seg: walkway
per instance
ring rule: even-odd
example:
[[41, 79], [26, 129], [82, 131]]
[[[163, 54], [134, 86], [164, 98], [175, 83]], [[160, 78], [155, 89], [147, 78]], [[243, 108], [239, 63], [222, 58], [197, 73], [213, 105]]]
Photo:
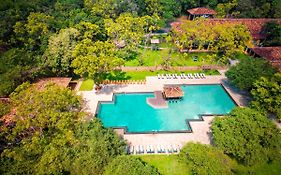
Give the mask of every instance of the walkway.
[[162, 91], [155, 91], [154, 94], [155, 97], [153, 98], [147, 98], [147, 104], [148, 104], [154, 108], [168, 108], [168, 104], [166, 100], [163, 97]]
[[[161, 91], [166, 84], [223, 84], [226, 90], [231, 96], [236, 103], [240, 106], [244, 106], [247, 104], [248, 100], [241, 92], [236, 89], [233, 89], [228, 83], [225, 76], [222, 70], [222, 75], [214, 76], [207, 76], [203, 79], [159, 79], [155, 76], [147, 77], [146, 80], [146, 84], [117, 85], [106, 85], [102, 90], [98, 92], [92, 91], [83, 91], [77, 92], [82, 95], [86, 102], [86, 107], [84, 110], [95, 115], [99, 100], [100, 101], [112, 101], [113, 97], [113, 93], [130, 92], [150, 92]], [[210, 136], [210, 127], [213, 117], [203, 117], [204, 121], [195, 121], [189, 122], [194, 132], [190, 133], [176, 133], [166, 134], [162, 133], [152, 134], [123, 134], [124, 139], [129, 143], [134, 146], [142, 145], [144, 146], [153, 145], [153, 146], [161, 144], [162, 145], [179, 144], [183, 144], [190, 141], [203, 143], [204, 144], [210, 144], [211, 141]], [[121, 131], [118, 133], [122, 135]], [[90, 120], [91, 118], [86, 119]]]

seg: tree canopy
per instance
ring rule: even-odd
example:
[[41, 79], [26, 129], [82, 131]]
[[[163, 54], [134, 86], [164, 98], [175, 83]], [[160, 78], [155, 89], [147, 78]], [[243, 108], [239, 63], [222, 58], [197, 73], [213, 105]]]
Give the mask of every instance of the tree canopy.
[[35, 86], [30, 86], [27, 82], [17, 88], [12, 97], [12, 104], [16, 109], [16, 115], [14, 119], [15, 126], [5, 131], [11, 133], [6, 135], [7, 144], [1, 156], [1, 165], [0, 170], [1, 174], [61, 174], [65, 173], [76, 174], [102, 174], [104, 166], [117, 155], [123, 154], [124, 144], [115, 133], [111, 130], [103, 128], [102, 124], [96, 119], [88, 123], [82, 122], [85, 116], [81, 109], [81, 98], [76, 95], [73, 91], [50, 84], [45, 87], [42, 91]]
[[235, 162], [221, 151], [216, 148], [209, 145], [205, 145], [198, 143], [196, 143], [188, 142], [181, 151], [179, 155], [179, 159], [185, 163], [187, 164], [191, 164], [192, 168], [192, 172], [195, 174], [205, 175], [209, 174], [210, 175], [224, 174], [225, 175], [232, 174], [232, 171], [235, 165]]
[[253, 101], [251, 102], [254, 107], [259, 110], [263, 110], [269, 112], [277, 114], [277, 118], [281, 119], [281, 75], [280, 73], [276, 73], [273, 77], [267, 78], [262, 77], [254, 83], [253, 88], [251, 91], [251, 93], [253, 97]]
[[246, 58], [241, 60], [240, 61], [237, 65], [230, 67], [230, 68], [226, 73], [227, 78], [236, 86], [241, 89], [247, 90], [251, 90], [255, 81], [259, 79], [261, 77], [271, 77], [276, 71], [268, 62], [261, 58], [254, 58], [256, 59], [250, 58]]
[[74, 61], [73, 59], [72, 65], [75, 69], [74, 72], [79, 75], [83, 76], [87, 76], [93, 78], [98, 85], [104, 78], [105, 78], [106, 74], [113, 70], [117, 67], [121, 65], [123, 62], [122, 58], [118, 58], [117, 51], [114, 44], [108, 41], [103, 42], [101, 41], [93, 42], [89, 39], [85, 39], [78, 43], [73, 53]]
[[230, 114], [225, 117], [218, 117], [213, 121], [212, 126], [213, 137], [215, 146], [222, 150], [227, 154], [233, 157], [240, 162], [246, 165], [253, 165], [261, 163], [273, 161], [280, 158], [281, 144], [281, 138], [280, 131], [272, 121], [271, 121], [265, 116], [255, 110], [248, 108], [235, 108]]
[[212, 24], [207, 20], [201, 19], [197, 19], [192, 21], [184, 21], [180, 26], [180, 30], [176, 29], [173, 30], [173, 33], [177, 47], [181, 50], [186, 49], [191, 49], [195, 47], [199, 49], [207, 49], [216, 53], [223, 53], [224, 56], [218, 61], [226, 64], [227, 58], [231, 58], [235, 55], [234, 53], [243, 51], [246, 46], [250, 46], [251, 41], [251, 37], [249, 32], [247, 28], [242, 25], [238, 25], [230, 23], [222, 23], [224, 24], [216, 23]]

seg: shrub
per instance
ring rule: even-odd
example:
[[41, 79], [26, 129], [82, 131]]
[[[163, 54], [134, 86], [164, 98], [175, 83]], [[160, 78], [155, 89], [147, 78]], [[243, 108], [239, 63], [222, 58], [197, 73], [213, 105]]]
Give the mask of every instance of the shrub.
[[265, 116], [255, 110], [248, 108], [236, 108], [226, 117], [220, 118], [215, 118], [212, 127], [213, 134], [215, 145], [226, 153], [235, 158], [240, 162], [246, 165], [254, 165], [260, 163], [264, 163], [276, 159], [280, 158], [281, 150], [281, 138], [280, 131], [272, 121], [271, 121]]
[[205, 145], [197, 143], [188, 143], [182, 150], [179, 155], [179, 158], [184, 162], [188, 164], [191, 164], [193, 173], [196, 174], [205, 175], [209, 174], [210, 175], [225, 174], [223, 175], [232, 174], [232, 169], [235, 165], [233, 160], [232, 160], [226, 155], [221, 151], [216, 148], [209, 145]]

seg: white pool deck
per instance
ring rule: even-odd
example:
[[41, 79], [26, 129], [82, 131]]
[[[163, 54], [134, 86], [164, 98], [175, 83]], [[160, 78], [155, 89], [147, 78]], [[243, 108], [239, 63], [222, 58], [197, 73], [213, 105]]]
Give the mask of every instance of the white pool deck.
[[[233, 99], [239, 106], [245, 106], [248, 101], [245, 96], [230, 87], [227, 83], [226, 78], [222, 71], [222, 75], [214, 76], [207, 76], [203, 79], [159, 79], [156, 77], [146, 77], [146, 84], [112, 85], [106, 85], [101, 91], [97, 92], [95, 90], [91, 91], [79, 91], [78, 93], [82, 96], [86, 103], [86, 107], [84, 110], [88, 112], [94, 114], [92, 115], [94, 118], [99, 101], [112, 101], [113, 93], [140, 92], [150, 92], [159, 91], [163, 90], [163, 86], [169, 84], [222, 84]], [[210, 116], [206, 116], [208, 117], [203, 117], [204, 121], [194, 121], [190, 122], [193, 132], [191, 133], [166, 133], [144, 134], [125, 134], [121, 133], [122, 137], [131, 145], [135, 146], [142, 145], [145, 147], [149, 145], [155, 146], [158, 145], [163, 145], [164, 147], [172, 144], [175, 145], [183, 145], [188, 142], [199, 142], [203, 144], [211, 144], [211, 138], [210, 129], [211, 123], [214, 117]], [[90, 120], [91, 118], [86, 119]], [[120, 129], [119, 132], [120, 135]]]

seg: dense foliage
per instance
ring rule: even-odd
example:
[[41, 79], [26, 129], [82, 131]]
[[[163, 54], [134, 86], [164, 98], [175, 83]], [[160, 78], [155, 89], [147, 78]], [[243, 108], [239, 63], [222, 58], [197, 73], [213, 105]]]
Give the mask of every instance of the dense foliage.
[[246, 46], [250, 46], [251, 41], [251, 37], [249, 32], [247, 28], [242, 25], [238, 25], [230, 23], [222, 23], [224, 24], [216, 23], [211, 23], [207, 20], [199, 19], [193, 21], [184, 21], [180, 26], [180, 32], [178, 29], [174, 29], [173, 33], [177, 47], [182, 50], [183, 49], [191, 49], [195, 47], [201, 50], [203, 49], [207, 49], [216, 53], [223, 53], [224, 56], [219, 58], [221, 59], [217, 61], [225, 63], [227, 60], [227, 58], [232, 58], [236, 52], [242, 52]]
[[269, 78], [265, 78], [263, 77], [258, 80], [254, 83], [253, 89], [251, 91], [253, 98], [252, 104], [256, 109], [276, 114], [277, 118], [281, 119], [281, 75], [280, 73], [276, 73], [273, 77]]
[[[11, 107], [10, 103], [6, 102], [0, 101], [0, 118], [5, 115], [9, 113], [11, 109]], [[0, 125], [1, 127], [1, 123]]]
[[267, 36], [265, 41], [262, 43], [266, 46], [280, 46], [281, 44], [281, 25], [275, 22], [271, 22], [267, 23], [264, 27], [264, 32], [266, 35]]
[[59, 174], [63, 173], [80, 174], [101, 174], [105, 165], [112, 159], [123, 152], [123, 142], [119, 140], [118, 136], [110, 130], [103, 128], [101, 123], [95, 119], [89, 123], [82, 122], [85, 115], [81, 110], [81, 99], [70, 90], [55, 86], [51, 84], [46, 86], [44, 90], [39, 90], [34, 86], [30, 86], [27, 82], [17, 88], [12, 95], [12, 104], [16, 107], [15, 126], [11, 128], [7, 128], [5, 137], [6, 143], [4, 151], [1, 155], [1, 165], [0, 170], [1, 174]]
[[209, 145], [203, 145], [198, 143], [194, 143], [190, 142], [191, 143], [187, 143], [181, 151], [179, 155], [180, 160], [186, 163], [187, 164], [191, 164], [192, 168], [192, 172], [195, 174], [205, 175], [209, 174], [210, 175], [224, 174], [225, 175], [232, 174], [232, 170], [235, 165], [235, 162], [221, 151], [216, 148]]
[[131, 156], [117, 156], [105, 169], [105, 175], [113, 175], [111, 174], [118, 175], [157, 175], [159, 174], [155, 168], [143, 162], [138, 158]]
[[271, 121], [265, 116], [255, 110], [248, 108], [235, 108], [229, 115], [225, 117], [219, 118], [215, 118], [215, 119], [212, 125], [213, 137], [215, 145], [226, 153], [235, 158], [240, 162], [247, 165], [255, 165], [261, 163], [268, 162], [276, 160], [280, 160], [281, 154], [281, 138], [280, 131], [272, 121]]
[[255, 81], [259, 79], [261, 77], [271, 77], [276, 71], [268, 62], [263, 59], [259, 58], [251, 59], [253, 58], [247, 58], [240, 60], [240, 61], [237, 65], [230, 67], [230, 68], [226, 73], [227, 78], [236, 86], [241, 89], [247, 90], [251, 90]]

